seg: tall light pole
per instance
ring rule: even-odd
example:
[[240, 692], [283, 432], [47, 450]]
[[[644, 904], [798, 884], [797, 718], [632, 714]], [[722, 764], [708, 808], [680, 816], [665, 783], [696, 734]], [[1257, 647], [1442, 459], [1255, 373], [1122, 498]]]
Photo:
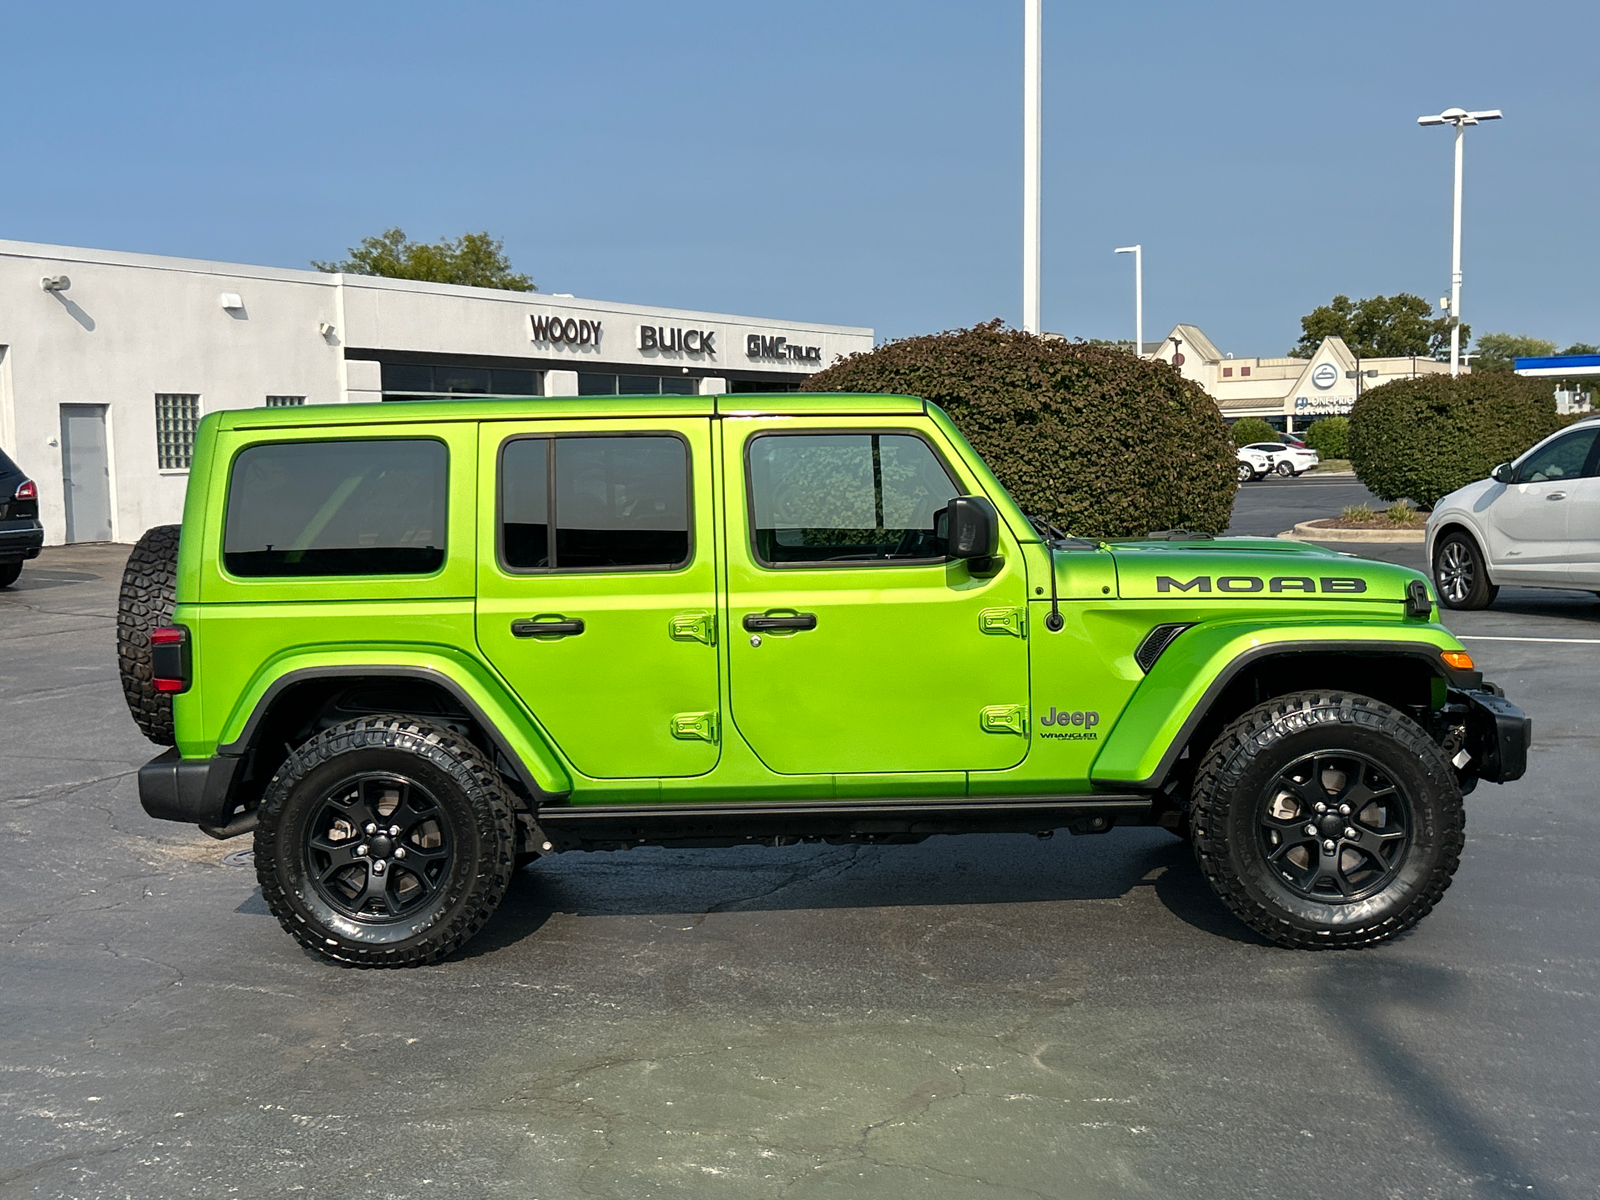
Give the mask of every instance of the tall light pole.
[[1462, 279], [1461, 257], [1463, 152], [1465, 127], [1485, 121], [1502, 119], [1501, 110], [1469, 112], [1460, 108], [1450, 108], [1437, 115], [1420, 116], [1417, 120], [1419, 125], [1430, 126], [1450, 124], [1455, 127], [1455, 161], [1453, 207], [1452, 271], [1450, 307], [1451, 331], [1451, 377], [1458, 377], [1460, 369], [1460, 294]]
[[1023, 330], [1035, 334], [1040, 334], [1040, 244], [1041, 78], [1042, 56], [1041, 46], [1042, 0], [1025, 0], [1024, 93], [1024, 185], [1023, 208]]
[[1134, 352], [1136, 356], [1142, 356], [1143, 351], [1142, 302], [1142, 244], [1130, 247], [1116, 248], [1115, 254], [1132, 253], [1134, 257], [1136, 273], [1135, 302], [1135, 327], [1136, 335]]

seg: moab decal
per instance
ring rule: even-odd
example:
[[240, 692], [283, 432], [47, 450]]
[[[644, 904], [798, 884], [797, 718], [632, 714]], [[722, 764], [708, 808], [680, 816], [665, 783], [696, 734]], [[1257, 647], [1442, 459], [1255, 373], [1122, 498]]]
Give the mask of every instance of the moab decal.
[[[1319, 589], [1310, 577], [1273, 577], [1269, 580], [1250, 576], [1225, 576], [1215, 579], [1217, 591], [1233, 594], [1262, 592], [1264, 588], [1272, 593], [1296, 592], [1313, 593]], [[1181, 581], [1169, 576], [1157, 575], [1156, 588], [1159, 593], [1198, 591], [1202, 593], [1210, 593], [1214, 590], [1212, 576], [1198, 576], [1187, 581]], [[1325, 594], [1361, 594], [1367, 590], [1366, 580], [1349, 577], [1320, 577], [1320, 591]]]

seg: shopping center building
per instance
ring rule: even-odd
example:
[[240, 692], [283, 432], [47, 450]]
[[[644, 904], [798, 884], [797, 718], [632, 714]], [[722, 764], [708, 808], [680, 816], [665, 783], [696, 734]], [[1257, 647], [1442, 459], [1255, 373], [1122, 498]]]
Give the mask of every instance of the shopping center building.
[[613, 303], [579, 298], [0, 241], [0, 446], [37, 480], [47, 543], [136, 539], [147, 527], [180, 519], [195, 424], [205, 412], [261, 406], [370, 402], [477, 395], [507, 396], [709, 394], [790, 390], [841, 356], [873, 348], [872, 329]]
[[1358, 358], [1340, 337], [1325, 338], [1310, 358], [1238, 358], [1221, 352], [1197, 326], [1180, 324], [1158, 345], [1145, 344], [1145, 357], [1175, 364], [1184, 377], [1194, 381], [1215, 399], [1226, 420], [1257, 416], [1287, 432], [1302, 431], [1321, 416], [1348, 415], [1359, 393], [1395, 379], [1449, 373], [1449, 364], [1425, 357]]

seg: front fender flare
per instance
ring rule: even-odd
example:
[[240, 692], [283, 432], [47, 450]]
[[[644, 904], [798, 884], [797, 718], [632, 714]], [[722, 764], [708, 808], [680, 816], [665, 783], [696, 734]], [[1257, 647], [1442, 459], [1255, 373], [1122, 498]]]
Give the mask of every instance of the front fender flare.
[[1177, 638], [1151, 669], [1119, 717], [1090, 770], [1093, 784], [1124, 788], [1159, 788], [1211, 706], [1241, 670], [1266, 658], [1309, 651], [1393, 656], [1425, 660], [1433, 671], [1456, 687], [1475, 687], [1482, 680], [1477, 672], [1462, 672], [1448, 666], [1440, 657], [1444, 651], [1462, 651], [1462, 646], [1443, 626], [1428, 624], [1405, 626], [1343, 623], [1276, 625], [1261, 623], [1197, 626]]

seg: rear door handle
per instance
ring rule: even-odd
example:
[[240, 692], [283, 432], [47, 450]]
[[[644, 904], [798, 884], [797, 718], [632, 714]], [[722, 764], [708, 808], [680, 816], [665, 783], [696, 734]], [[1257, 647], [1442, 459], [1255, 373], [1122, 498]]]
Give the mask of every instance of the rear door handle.
[[510, 628], [513, 635], [518, 638], [553, 637], [564, 637], [582, 634], [585, 629], [585, 623], [581, 618], [567, 619], [550, 619], [536, 617], [532, 618], [512, 620]]
[[754, 633], [775, 630], [813, 630], [818, 626], [815, 614], [805, 613], [791, 615], [778, 615], [748, 614], [743, 619], [743, 626], [746, 631]]

